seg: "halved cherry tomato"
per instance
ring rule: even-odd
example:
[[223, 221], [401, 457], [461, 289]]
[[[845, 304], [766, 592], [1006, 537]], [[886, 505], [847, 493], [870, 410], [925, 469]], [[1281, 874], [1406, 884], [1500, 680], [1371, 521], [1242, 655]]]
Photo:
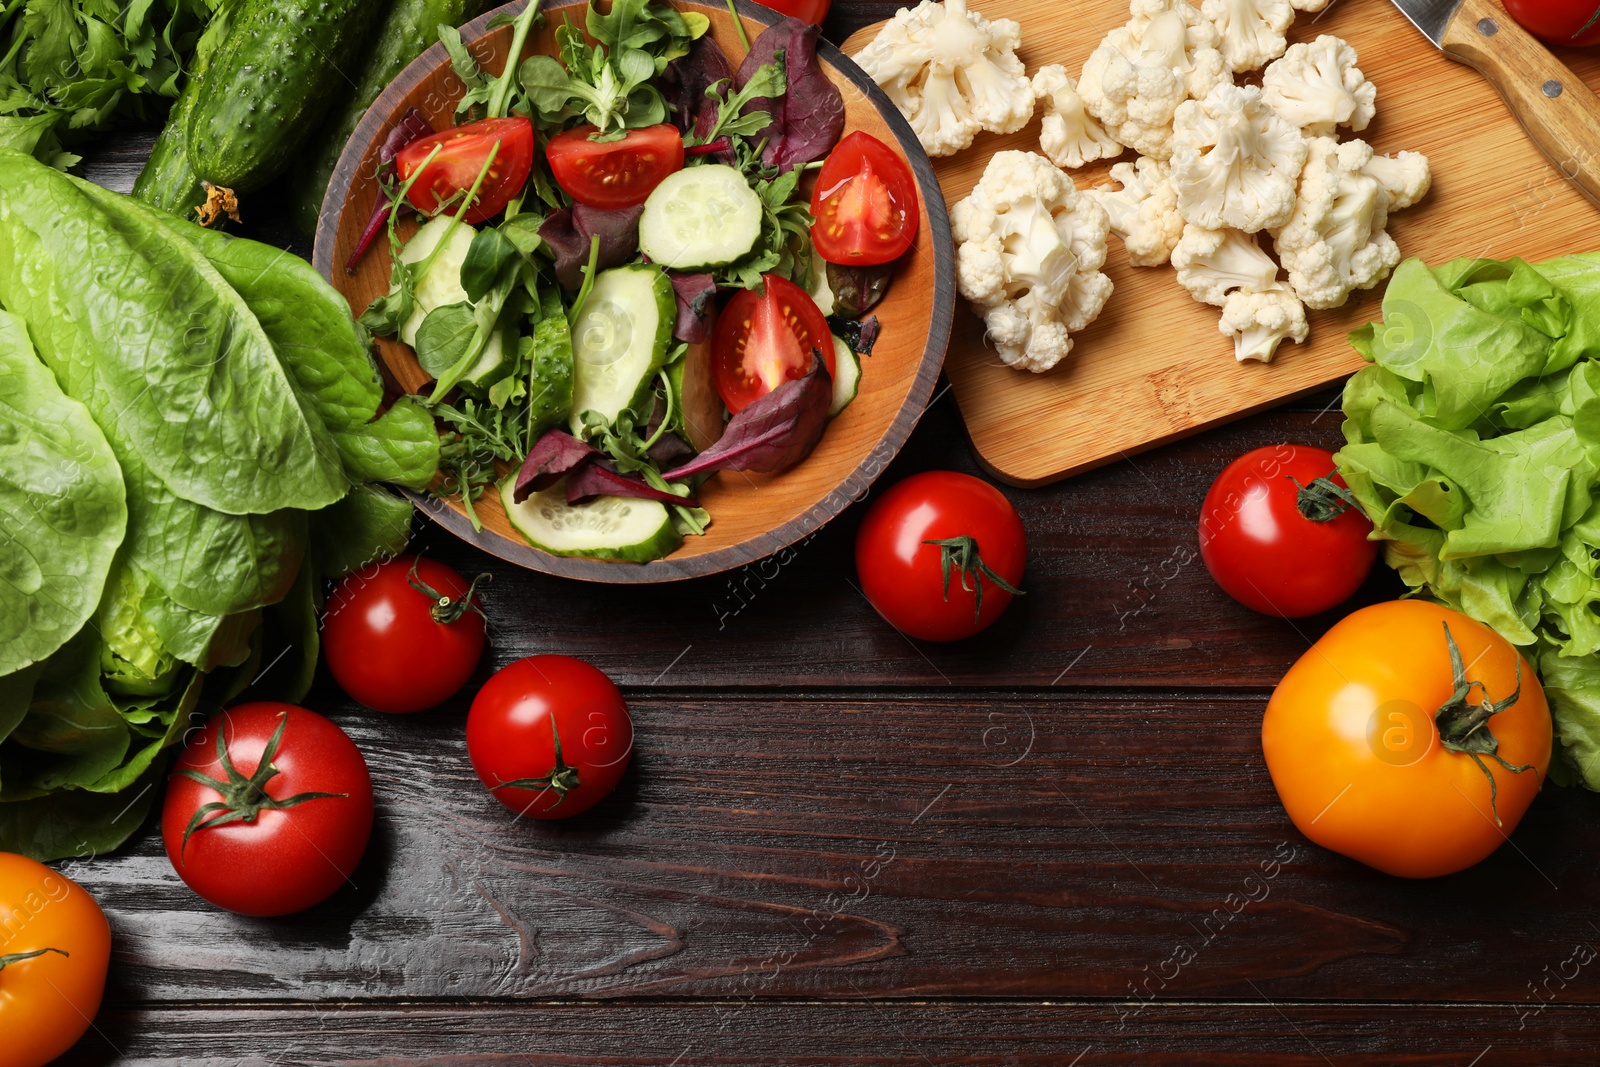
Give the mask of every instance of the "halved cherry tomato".
[[820, 173], [811, 209], [816, 221], [811, 231], [817, 250], [826, 261], [848, 266], [870, 266], [892, 262], [906, 252], [914, 241], [920, 224], [919, 205], [914, 177], [908, 165], [890, 148], [872, 135], [859, 131], [846, 136], [830, 154]]
[[821, 25], [831, 7], [831, 0], [764, 0], [764, 6], [802, 21], [816, 25]]
[[780, 275], [765, 275], [763, 294], [741, 289], [718, 317], [712, 352], [717, 390], [730, 412], [737, 413], [789, 380], [800, 379], [812, 368], [811, 352], [821, 351], [830, 376], [837, 373], [831, 330], [819, 308], [805, 291]]
[[497, 142], [501, 145], [482, 181], [475, 204], [463, 215], [462, 222], [475, 225], [496, 216], [525, 186], [531, 171], [535, 147], [534, 128], [527, 118], [516, 117], [503, 119], [488, 119], [457, 127], [412, 142], [396, 156], [397, 173], [404, 182], [421, 168], [437, 145], [439, 151], [410, 188], [406, 199], [423, 214], [433, 217], [444, 207], [454, 213], [467, 193], [471, 190]]
[[620, 140], [599, 142], [589, 139], [597, 132], [595, 126], [581, 126], [554, 137], [545, 152], [555, 180], [573, 199], [589, 207], [613, 210], [641, 205], [663, 180], [683, 167], [685, 154], [681, 131], [669, 123], [630, 131]]

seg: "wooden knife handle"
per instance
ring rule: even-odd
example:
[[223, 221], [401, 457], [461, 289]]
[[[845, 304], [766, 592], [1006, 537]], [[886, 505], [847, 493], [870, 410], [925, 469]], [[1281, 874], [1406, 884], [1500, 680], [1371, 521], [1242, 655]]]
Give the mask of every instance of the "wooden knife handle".
[[1536, 39], [1520, 27], [1495, 0], [1463, 0], [1444, 32], [1440, 46], [1448, 56], [1474, 67], [1494, 84], [1531, 139], [1561, 173], [1593, 201], [1600, 205], [1600, 98]]

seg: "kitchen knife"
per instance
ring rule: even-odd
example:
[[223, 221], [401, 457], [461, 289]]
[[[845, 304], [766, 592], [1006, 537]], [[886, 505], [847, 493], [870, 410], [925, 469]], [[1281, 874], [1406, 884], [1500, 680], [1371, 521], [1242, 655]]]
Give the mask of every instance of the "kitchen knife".
[[1522, 29], [1495, 0], [1392, 0], [1402, 13], [1450, 58], [1473, 67], [1495, 86], [1530, 138], [1563, 175], [1593, 201], [1600, 205], [1600, 98], [1532, 36]]

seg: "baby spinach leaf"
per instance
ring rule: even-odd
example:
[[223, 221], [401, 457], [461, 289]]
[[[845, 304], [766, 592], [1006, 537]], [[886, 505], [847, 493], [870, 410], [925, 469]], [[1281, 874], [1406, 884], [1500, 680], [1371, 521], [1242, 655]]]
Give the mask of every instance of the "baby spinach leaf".
[[416, 354], [422, 369], [436, 378], [445, 374], [467, 354], [477, 330], [477, 325], [471, 305], [464, 302], [440, 307], [429, 313], [417, 333]]
[[519, 248], [497, 227], [486, 227], [476, 233], [461, 269], [461, 281], [470, 302], [476, 304], [494, 287], [508, 265], [519, 258]]
[[121, 472], [107, 440], [82, 404], [62, 392], [54, 376], [39, 362], [22, 321], [0, 310], [0, 541], [5, 547], [0, 553], [0, 676], [48, 657], [78, 632], [93, 613], [126, 531], [128, 516]]

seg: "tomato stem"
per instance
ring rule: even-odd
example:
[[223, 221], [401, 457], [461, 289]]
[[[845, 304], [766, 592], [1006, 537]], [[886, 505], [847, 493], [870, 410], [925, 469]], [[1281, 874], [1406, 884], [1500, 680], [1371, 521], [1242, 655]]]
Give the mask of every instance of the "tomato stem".
[[1319, 523], [1330, 522], [1354, 507], [1360, 511], [1358, 502], [1350, 490], [1334, 482], [1327, 476], [1317, 478], [1308, 485], [1303, 485], [1292, 476], [1285, 476], [1299, 488], [1296, 503], [1300, 514], [1308, 520]]
[[953, 566], [960, 569], [962, 589], [975, 594], [975, 621], [980, 620], [983, 595], [983, 578], [987, 578], [1004, 591], [1015, 596], [1026, 595], [992, 570], [982, 558], [977, 541], [967, 534], [943, 540], [926, 540], [922, 544], [940, 547], [944, 601], [949, 602], [950, 583]]
[[548, 810], [552, 810], [562, 804], [570, 792], [580, 787], [581, 783], [578, 769], [567, 765], [564, 761], [559, 733], [553, 713], [550, 717], [554, 743], [554, 764], [550, 773], [541, 778], [517, 779], [491, 787], [491, 792], [512, 788], [543, 791], [549, 790], [556, 792], [557, 800]]
[[216, 747], [218, 759], [227, 777], [226, 781], [211, 778], [195, 770], [183, 769], [179, 773], [196, 782], [216, 790], [224, 799], [200, 806], [187, 824], [180, 849], [180, 857], [185, 852], [188, 841], [195, 832], [236, 822], [254, 822], [263, 810], [285, 810], [316, 799], [346, 798], [348, 794], [305, 792], [278, 801], [266, 793], [266, 784], [281, 771], [271, 763], [281, 744], [288, 717], [286, 712], [280, 714], [278, 726], [262, 752], [255, 772], [247, 778], [233, 764], [227, 747], [224, 722], [218, 724]]
[[[1491, 792], [1491, 807], [1497, 826], [1502, 824], [1497, 812], [1497, 781], [1481, 757], [1488, 756], [1509, 772], [1519, 774], [1532, 769], [1534, 765], [1513, 766], [1498, 753], [1499, 742], [1488, 728], [1491, 717], [1517, 705], [1521, 691], [1521, 655], [1516, 655], [1516, 687], [1510, 696], [1500, 701], [1491, 700], [1482, 681], [1466, 679], [1463, 658], [1447, 622], [1442, 622], [1451, 660], [1454, 689], [1451, 696], [1438, 710], [1435, 719], [1442, 745], [1449, 751], [1469, 756], [1489, 781]], [[1475, 688], [1482, 692], [1483, 700], [1477, 704], [1468, 703], [1468, 698]]]
[[53, 947], [48, 947], [28, 952], [0, 956], [0, 971], [13, 964], [39, 957], [52, 952], [70, 959], [70, 953]]
[[431, 616], [436, 623], [447, 626], [459, 621], [468, 611], [478, 613], [487, 623], [488, 618], [475, 601], [478, 584], [492, 581], [492, 574], [482, 573], [473, 579], [464, 595], [455, 600], [433, 588], [421, 578], [418, 570], [421, 560], [420, 555], [413, 563], [407, 577], [408, 584], [415, 590], [434, 602], [430, 610]]

